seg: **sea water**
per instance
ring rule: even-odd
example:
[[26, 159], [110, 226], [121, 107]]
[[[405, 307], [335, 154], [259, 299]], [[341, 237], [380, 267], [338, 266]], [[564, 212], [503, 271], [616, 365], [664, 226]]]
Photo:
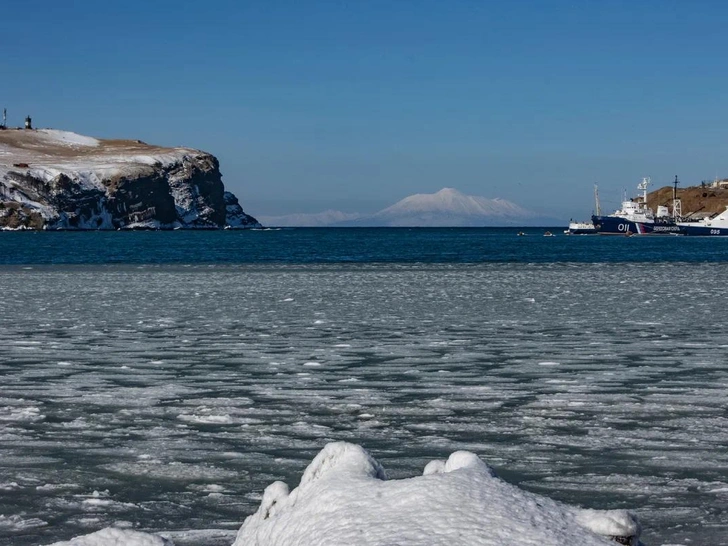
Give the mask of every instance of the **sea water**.
[[243, 519], [258, 507], [264, 487], [278, 479], [294, 486], [311, 458], [329, 441], [343, 440], [363, 445], [397, 478], [420, 474], [426, 462], [464, 448], [478, 454], [505, 479], [526, 489], [587, 508], [628, 508], [642, 518], [645, 544], [728, 544], [728, 333], [725, 328], [728, 241], [721, 238], [545, 236], [537, 229], [517, 238], [515, 230], [312, 229], [246, 232], [0, 233], [0, 498], [0, 544], [45, 544], [115, 525], [170, 534], [178, 545], [230, 544]]

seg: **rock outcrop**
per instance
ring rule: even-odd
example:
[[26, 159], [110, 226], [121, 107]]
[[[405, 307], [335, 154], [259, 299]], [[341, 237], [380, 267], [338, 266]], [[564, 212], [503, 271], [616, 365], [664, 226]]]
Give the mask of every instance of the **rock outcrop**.
[[47, 129], [35, 130], [8, 130], [0, 130], [0, 229], [170, 229], [183, 228], [210, 229], [260, 227], [259, 221], [245, 213], [234, 195], [224, 189], [217, 159], [208, 153], [188, 148], [165, 148], [127, 140], [100, 140], [68, 132]]

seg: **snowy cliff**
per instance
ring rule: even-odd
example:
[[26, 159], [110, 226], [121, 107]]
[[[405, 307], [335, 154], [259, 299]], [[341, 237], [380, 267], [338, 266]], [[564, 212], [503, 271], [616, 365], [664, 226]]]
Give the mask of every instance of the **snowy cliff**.
[[37, 130], [0, 129], [0, 229], [148, 229], [250, 227], [260, 226], [256, 219], [246, 214], [233, 194], [224, 190], [218, 160], [208, 153], [188, 148], [165, 148], [130, 140], [101, 140], [64, 131], [45, 129]]

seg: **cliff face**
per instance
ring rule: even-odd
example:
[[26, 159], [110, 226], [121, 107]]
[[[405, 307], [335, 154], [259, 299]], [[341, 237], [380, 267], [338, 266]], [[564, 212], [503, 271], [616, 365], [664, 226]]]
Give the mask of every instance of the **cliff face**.
[[261, 226], [256, 219], [246, 214], [233, 194], [224, 190], [218, 160], [210, 154], [189, 148], [165, 148], [148, 145], [139, 141], [99, 140], [63, 131], [0, 129], [0, 229], [168, 229], [181, 228], [240, 228]]

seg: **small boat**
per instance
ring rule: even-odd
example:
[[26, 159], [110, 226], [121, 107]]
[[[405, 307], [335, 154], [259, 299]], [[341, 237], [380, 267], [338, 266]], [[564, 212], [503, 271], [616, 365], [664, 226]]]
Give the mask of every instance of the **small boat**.
[[726, 210], [713, 216], [694, 221], [689, 221], [677, 222], [682, 229], [685, 235], [692, 236], [728, 236], [728, 206]]
[[551, 237], [555, 235], [549, 231], [546, 231], [544, 234], [544, 236]]
[[516, 234], [519, 236], [523, 236], [527, 235], [522, 231], [520, 231]]

